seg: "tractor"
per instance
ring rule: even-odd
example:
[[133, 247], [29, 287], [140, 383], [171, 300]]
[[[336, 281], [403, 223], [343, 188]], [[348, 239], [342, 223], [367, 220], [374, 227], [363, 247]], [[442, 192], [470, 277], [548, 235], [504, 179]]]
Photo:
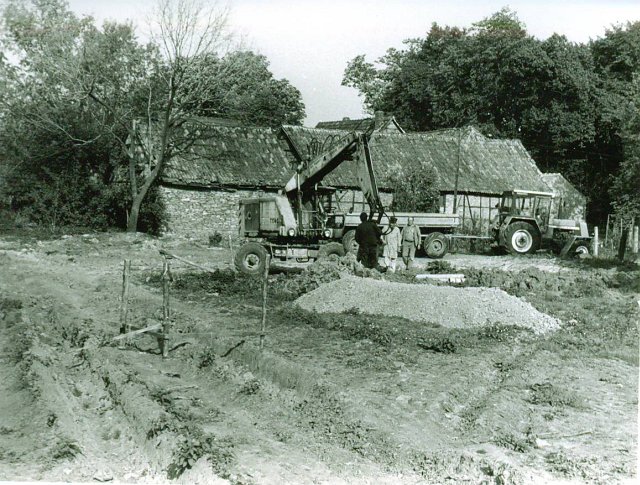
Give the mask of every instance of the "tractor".
[[554, 203], [555, 197], [553, 193], [518, 190], [503, 191], [496, 222], [493, 226], [494, 238], [498, 245], [512, 254], [528, 254], [533, 253], [542, 248], [552, 250], [562, 256], [584, 254], [588, 254], [589, 250], [590, 238], [586, 222], [566, 219], [553, 218]]

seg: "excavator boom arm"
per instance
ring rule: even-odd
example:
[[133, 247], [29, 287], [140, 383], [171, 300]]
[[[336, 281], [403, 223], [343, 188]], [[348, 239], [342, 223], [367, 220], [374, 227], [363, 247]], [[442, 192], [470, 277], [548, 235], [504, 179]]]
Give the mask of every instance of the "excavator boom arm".
[[377, 211], [379, 220], [385, 210], [380, 200], [367, 138], [364, 134], [351, 133], [344, 137], [334, 146], [310, 160], [307, 165], [297, 172], [285, 186], [286, 193], [299, 192], [304, 192], [311, 189], [345, 161], [351, 159], [355, 159], [358, 182], [369, 205], [372, 213]]

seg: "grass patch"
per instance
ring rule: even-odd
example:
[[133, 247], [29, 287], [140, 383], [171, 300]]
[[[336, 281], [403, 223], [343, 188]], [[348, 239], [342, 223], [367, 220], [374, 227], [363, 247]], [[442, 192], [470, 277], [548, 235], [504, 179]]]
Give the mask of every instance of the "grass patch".
[[172, 462], [168, 468], [168, 479], [175, 479], [179, 477], [187, 470], [193, 467], [198, 460], [204, 457], [208, 459], [214, 471], [223, 478], [230, 476], [229, 469], [234, 460], [234, 456], [231, 450], [233, 446], [229, 440], [220, 440], [210, 434], [206, 434], [201, 431], [196, 429], [191, 431], [187, 434], [180, 437], [178, 448], [174, 453]]
[[529, 429], [524, 433], [501, 433], [494, 437], [493, 441], [497, 445], [520, 453], [524, 453], [532, 449], [535, 445], [535, 438]]
[[584, 408], [584, 403], [575, 392], [568, 389], [556, 386], [550, 383], [536, 383], [530, 386], [530, 391], [529, 402], [536, 405], [546, 405], [554, 407], [561, 407]]
[[74, 441], [66, 437], [60, 437], [55, 442], [51, 451], [51, 456], [56, 460], [70, 460], [74, 459], [77, 455], [82, 454], [80, 446]]
[[596, 269], [616, 269], [619, 271], [640, 271], [640, 266], [638, 263], [631, 261], [620, 261], [616, 258], [590, 258], [581, 261], [580, 265], [584, 267]]
[[514, 341], [532, 335], [529, 330], [510, 326], [496, 325], [468, 329], [460, 328], [447, 328], [434, 324], [416, 323], [402, 318], [392, 317], [382, 317], [365, 314], [356, 309], [349, 309], [342, 313], [328, 313], [324, 314], [311, 312], [292, 304], [281, 306], [270, 314], [271, 323], [285, 326], [308, 326], [338, 332], [344, 339], [357, 341], [366, 340], [385, 348], [395, 348], [412, 349], [419, 352], [424, 350], [445, 354], [455, 353], [465, 349], [477, 349], [484, 346], [492, 347], [496, 345], [509, 344]]

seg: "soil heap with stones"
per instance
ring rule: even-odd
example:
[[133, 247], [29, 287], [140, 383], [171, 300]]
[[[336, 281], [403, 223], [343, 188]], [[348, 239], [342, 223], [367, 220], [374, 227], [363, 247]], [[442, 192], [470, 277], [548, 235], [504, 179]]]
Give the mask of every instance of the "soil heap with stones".
[[346, 311], [393, 317], [401, 317], [417, 322], [436, 324], [446, 327], [475, 327], [489, 325], [510, 325], [528, 328], [535, 333], [544, 333], [559, 328], [560, 322], [556, 319], [538, 311], [530, 304], [497, 288], [462, 288], [417, 284], [400, 283], [348, 276], [344, 277], [321, 286], [297, 299], [296, 304], [306, 310], [322, 313], [341, 313]]

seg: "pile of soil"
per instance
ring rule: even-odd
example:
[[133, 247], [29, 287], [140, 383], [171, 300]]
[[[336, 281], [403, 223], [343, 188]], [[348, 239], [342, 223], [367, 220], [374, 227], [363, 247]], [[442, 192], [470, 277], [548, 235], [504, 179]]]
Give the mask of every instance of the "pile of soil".
[[493, 269], [465, 269], [465, 286], [497, 287], [517, 296], [530, 291], [546, 291], [563, 292], [566, 296], [577, 297], [588, 297], [600, 294], [607, 288], [614, 288], [626, 291], [640, 291], [640, 272], [636, 271], [596, 270], [590, 270], [577, 272], [558, 272], [552, 273], [535, 268], [528, 268], [517, 271], [509, 272]]
[[544, 333], [559, 328], [560, 322], [556, 319], [540, 312], [526, 302], [499, 289], [493, 288], [461, 288], [415, 284], [407, 284], [348, 276], [321, 286], [296, 300], [296, 304], [305, 310], [323, 313], [340, 313], [346, 311], [405, 318], [413, 321], [436, 324], [446, 327], [466, 328], [493, 325], [510, 325], [529, 328], [535, 333]]
[[297, 274], [291, 275], [282, 275], [274, 280], [272, 288], [297, 297], [314, 290], [324, 284], [329, 283], [348, 276], [355, 276], [364, 277], [372, 279], [382, 279], [382, 274], [378, 271], [366, 268], [356, 260], [356, 256], [350, 253], [342, 257], [335, 255], [320, 259], [310, 265], [303, 271]]

